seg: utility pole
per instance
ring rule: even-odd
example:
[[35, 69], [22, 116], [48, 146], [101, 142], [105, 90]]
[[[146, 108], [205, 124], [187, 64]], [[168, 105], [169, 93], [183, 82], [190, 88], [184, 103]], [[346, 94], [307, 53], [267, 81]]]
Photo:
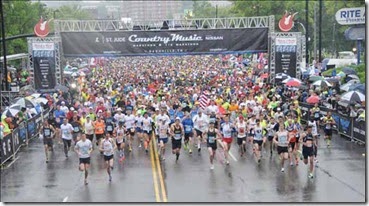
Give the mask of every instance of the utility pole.
[[306, 44], [305, 48], [306, 64], [306, 69], [309, 65], [309, 57], [308, 53], [309, 49], [308, 44], [309, 46], [309, 36], [308, 38], [309, 34], [309, 28], [308, 19], [309, 5], [308, 7], [309, 3], [309, 0], [306, 0], [305, 4], [306, 3], [305, 7], [306, 11], [305, 18], [306, 25], [305, 38], [305, 44]]
[[1, 81], [5, 80], [5, 86], [4, 90], [7, 91], [9, 91], [9, 84], [7, 76], [8, 78], [7, 60], [6, 56], [7, 52], [6, 51], [5, 30], [4, 15], [3, 4], [3, 0], [0, 0], [0, 7], [1, 23], [2, 37], [3, 61], [3, 78]]
[[[336, 30], [336, 25], [335, 16], [331, 17], [333, 18], [333, 34], [332, 43], [332, 47], [333, 49], [332, 48], [333, 57], [336, 58], [336, 46], [335, 42]], [[335, 11], [337, 11], [337, 1], [335, 1], [334, 10]]]
[[218, 18], [218, 4], [216, 4], [216, 18]]
[[321, 63], [322, 59], [322, 27], [323, 29], [322, 22], [322, 9], [323, 5], [322, 0], [319, 0], [319, 63]]
[[314, 60], [317, 61], [317, 20], [316, 16], [317, 18], [317, 13], [316, 2], [314, 2], [314, 50], [313, 52], [314, 56]]

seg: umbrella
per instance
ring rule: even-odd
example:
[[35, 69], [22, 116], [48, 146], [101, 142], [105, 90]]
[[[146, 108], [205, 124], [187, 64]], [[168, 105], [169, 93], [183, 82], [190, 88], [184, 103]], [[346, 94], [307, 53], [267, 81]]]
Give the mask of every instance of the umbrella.
[[349, 90], [347, 91], [359, 91], [364, 94], [365, 94], [366, 88], [365, 90], [365, 85], [363, 84], [353, 84], [349, 86]]
[[331, 87], [332, 86], [328, 81], [324, 80], [317, 80], [319, 81], [315, 81], [313, 84], [314, 86], [327, 87]]
[[35, 98], [37, 98], [41, 96], [41, 94], [37, 93], [33, 93], [35, 94], [29, 95]]
[[7, 107], [3, 113], [4, 114], [7, 116], [13, 116], [13, 117], [21, 110], [21, 106], [18, 104], [14, 104], [9, 107]]
[[351, 74], [355, 74], [356, 76], [357, 73], [354, 69], [349, 67], [346, 67], [342, 69], [343, 72], [348, 75]]
[[343, 77], [347, 75], [343, 72], [341, 71], [335, 76], [338, 76]]
[[291, 80], [287, 82], [286, 85], [286, 86], [297, 87], [301, 86], [301, 81]]
[[329, 82], [334, 83], [340, 82], [340, 79], [336, 78], [326, 78], [325, 80]]
[[358, 76], [354, 74], [351, 74], [346, 77], [349, 77], [352, 79], [356, 79], [359, 80], [359, 77]]
[[277, 73], [275, 78], [278, 79], [285, 79], [292, 78], [290, 76], [284, 73]]
[[54, 89], [59, 90], [61, 90], [63, 92], [68, 92], [69, 90], [69, 88], [63, 85], [57, 84], [59, 85], [56, 85]]
[[31, 92], [35, 91], [35, 89], [31, 86], [33, 85], [26, 85], [28, 86], [21, 87], [19, 91], [20, 92], [28, 92], [26, 91]]
[[48, 100], [46, 98], [40, 97], [33, 100], [33, 101], [37, 103], [41, 103], [46, 104], [48, 103]]
[[365, 101], [365, 95], [360, 92], [356, 91], [350, 91], [345, 93], [341, 96], [342, 101], [343, 100], [344, 100], [352, 102], [361, 102]]
[[265, 73], [261, 75], [260, 78], [264, 79], [268, 78], [268, 73]]
[[347, 83], [345, 84], [341, 86], [340, 85], [340, 90], [347, 91], [349, 91], [350, 87], [350, 86], [354, 85], [351, 83]]
[[314, 82], [319, 80], [323, 80], [324, 78], [321, 76], [310, 76], [309, 79], [309, 81]]
[[308, 97], [306, 101], [308, 102], [306, 103], [313, 104], [319, 103], [320, 99], [319, 96], [313, 95], [315, 96], [310, 96], [309, 99]]
[[356, 79], [353, 79], [349, 81], [346, 83], [355, 84], [360, 83], [360, 80]]
[[283, 79], [282, 83], [286, 83], [290, 81], [295, 81], [300, 83], [301, 85], [302, 81], [300, 79], [294, 78], [289, 78], [284, 80]]
[[15, 104], [19, 104], [22, 108], [34, 108], [36, 105], [33, 101], [23, 97], [21, 98], [16, 99]]

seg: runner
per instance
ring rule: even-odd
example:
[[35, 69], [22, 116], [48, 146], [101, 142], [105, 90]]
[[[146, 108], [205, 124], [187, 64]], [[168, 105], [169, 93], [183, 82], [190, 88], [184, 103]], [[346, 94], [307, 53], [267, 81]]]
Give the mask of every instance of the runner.
[[303, 160], [305, 165], [308, 164], [308, 160], [310, 163], [310, 169], [308, 177], [311, 178], [315, 177], [314, 176], [313, 174], [314, 166], [314, 158], [313, 160], [314, 153], [313, 144], [315, 144], [316, 140], [313, 135], [312, 132], [312, 127], [307, 125], [306, 132], [302, 134], [300, 141], [301, 143], [302, 141], [302, 155], [304, 160]]
[[233, 124], [229, 122], [229, 117], [227, 116], [225, 116], [223, 117], [224, 123], [221, 124], [221, 132], [223, 136], [222, 140], [223, 144], [224, 153], [225, 157], [226, 163], [228, 166], [230, 164], [229, 159], [229, 152], [231, 148], [231, 144], [233, 139], [232, 138], [232, 130], [234, 127], [234, 125]]
[[127, 139], [129, 150], [129, 152], [132, 152], [132, 149], [133, 139], [135, 135], [135, 127], [136, 117], [132, 114], [131, 105], [128, 110], [126, 110], [127, 115], [126, 115], [124, 120], [125, 124], [125, 126], [127, 134]]
[[207, 117], [203, 114], [201, 109], [199, 109], [197, 115], [196, 114], [193, 118], [194, 127], [195, 131], [194, 133], [194, 137], [197, 138], [197, 145], [198, 151], [200, 154], [201, 148], [202, 136], [203, 130], [204, 132], [206, 128], [208, 123], [207, 121], [208, 121]]
[[53, 126], [49, 124], [48, 120], [45, 120], [42, 129], [41, 127], [39, 132], [42, 136], [43, 138], [44, 150], [45, 148], [46, 163], [50, 162], [49, 161], [49, 158], [48, 151], [53, 149], [53, 137], [52, 133], [56, 133], [54, 132], [56, 131]]
[[209, 127], [203, 134], [204, 138], [205, 136], [205, 141], [207, 142], [207, 146], [209, 154], [210, 162], [211, 165], [210, 168], [212, 171], [214, 168], [214, 159], [217, 147], [217, 140], [221, 140], [222, 138], [220, 133], [218, 129], [215, 128], [215, 123], [214, 121], [210, 121], [209, 123]]
[[97, 120], [93, 123], [95, 135], [96, 135], [96, 144], [99, 148], [101, 140], [101, 138], [102, 140], [105, 132], [105, 124], [103, 118], [102, 120], [102, 116], [98, 116]]
[[66, 117], [66, 116], [65, 112], [60, 109], [60, 105], [55, 106], [57, 107], [53, 114], [54, 115], [55, 123], [55, 124], [56, 131], [55, 136], [57, 140], [58, 138], [59, 144], [61, 144], [61, 135], [60, 126], [62, 125], [64, 117], [65, 119]]
[[148, 148], [151, 140], [152, 134], [154, 123], [153, 119], [151, 118], [147, 112], [145, 112], [142, 121], [142, 127], [144, 142], [144, 146], [146, 154], [148, 154]]
[[[312, 134], [313, 136], [316, 140], [316, 147], [314, 143], [313, 147], [314, 145], [314, 159], [315, 163], [319, 163], [318, 162], [317, 156], [318, 144], [318, 138], [319, 138], [317, 122], [316, 121], [313, 117], [313, 114], [309, 119], [307, 125], [312, 127]], [[316, 165], [318, 164], [314, 164]]]
[[243, 116], [239, 116], [239, 122], [238, 120], [236, 124], [237, 134], [237, 143], [239, 146], [240, 156], [242, 157], [246, 152], [246, 136], [247, 124], [244, 120], [244, 118]]
[[168, 141], [169, 126], [169, 124], [164, 120], [166, 119], [163, 119], [159, 120], [158, 130], [159, 134], [158, 142], [159, 148], [159, 157], [162, 159], [160, 160], [165, 160], [165, 145]]
[[73, 129], [73, 140], [75, 146], [76, 144], [79, 140], [82, 128], [77, 116], [75, 116], [72, 118], [72, 122], [70, 124], [72, 125]]
[[184, 127], [184, 149], [189, 151], [189, 154], [192, 154], [193, 135], [193, 131], [194, 125], [189, 112], [186, 112], [185, 115], [184, 119], [182, 120], [182, 124]]
[[260, 120], [258, 119], [256, 119], [256, 124], [254, 129], [255, 133], [255, 134], [252, 140], [253, 140], [253, 148], [254, 154], [259, 164], [261, 161], [261, 152], [262, 146], [265, 142], [265, 137], [263, 137], [263, 129], [261, 125], [260, 124]]
[[275, 135], [273, 140], [274, 142], [278, 147], [277, 146], [278, 155], [280, 156], [281, 166], [281, 172], [284, 172], [284, 163], [288, 158], [289, 153], [288, 150], [288, 146], [290, 138], [288, 135], [288, 133], [285, 129], [284, 125], [280, 125], [279, 130]]
[[326, 143], [328, 148], [330, 147], [331, 141], [333, 130], [333, 125], [337, 124], [336, 123], [332, 116], [331, 117], [331, 112], [327, 112], [327, 115], [323, 118], [322, 122], [323, 122], [325, 137]]
[[174, 125], [173, 123], [170, 130], [170, 133], [172, 137], [172, 153], [176, 155], [176, 163], [178, 160], [180, 155], [180, 151], [182, 142], [182, 138], [184, 134], [184, 131], [183, 126], [180, 122], [180, 118], [178, 117], [176, 117]]
[[75, 149], [75, 151], [79, 157], [79, 170], [85, 174], [84, 184], [87, 185], [88, 183], [87, 179], [88, 175], [88, 170], [90, 166], [90, 157], [92, 150], [93, 145], [91, 141], [88, 139], [87, 139], [85, 134], [82, 134], [81, 136], [81, 140], [78, 141], [74, 149]]
[[124, 127], [124, 123], [125, 122], [121, 121], [117, 124], [119, 125], [114, 129], [113, 133], [116, 140], [117, 147], [119, 152], [120, 162], [122, 162], [125, 158], [125, 154], [124, 152], [126, 139], [125, 134], [126, 136], [126, 129]]
[[91, 142], [93, 142], [94, 132], [94, 125], [92, 121], [91, 120], [90, 116], [86, 116], [86, 120], [84, 124], [84, 128], [86, 136]]
[[273, 141], [276, 131], [275, 132], [275, 127], [277, 123], [276, 124], [275, 118], [271, 117], [269, 117], [269, 122], [266, 129], [267, 129], [268, 143], [269, 141], [270, 152], [271, 158], [273, 153], [274, 147], [274, 141]]
[[313, 108], [310, 109], [310, 112], [314, 119], [312, 120], [315, 120], [316, 123], [318, 128], [319, 128], [319, 123], [321, 118], [320, 109], [318, 105], [318, 103], [316, 103]]
[[136, 123], [136, 130], [135, 130], [137, 134], [138, 142], [139, 140], [139, 146], [137, 147], [141, 148], [142, 147], [143, 137], [143, 132], [142, 127], [143, 117], [141, 111], [136, 112], [136, 115], [137, 113], [135, 121]]
[[113, 181], [112, 180], [111, 170], [113, 170], [114, 156], [114, 151], [116, 150], [117, 146], [115, 143], [115, 141], [111, 138], [110, 133], [106, 133], [105, 136], [100, 145], [100, 152], [103, 152], [104, 158], [105, 164], [106, 162], [107, 171], [109, 178], [109, 182]]
[[61, 132], [62, 136], [62, 139], [64, 147], [64, 152], [67, 159], [68, 157], [68, 152], [70, 148], [71, 150], [71, 142], [73, 137], [73, 133], [74, 129], [72, 125], [68, 123], [67, 117], [63, 119], [63, 123], [60, 127]]

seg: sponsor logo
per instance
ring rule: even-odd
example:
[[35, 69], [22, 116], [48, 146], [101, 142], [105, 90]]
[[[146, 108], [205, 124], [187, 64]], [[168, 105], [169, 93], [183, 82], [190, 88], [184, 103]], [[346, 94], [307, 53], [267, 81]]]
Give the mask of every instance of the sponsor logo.
[[291, 15], [292, 14], [289, 14], [286, 10], [285, 13], [280, 20], [278, 26], [279, 24], [279, 27], [281, 31], [286, 32], [290, 31], [293, 27], [294, 26], [294, 22], [293, 20], [295, 16], [298, 12], [295, 13]]
[[42, 16], [39, 21], [34, 27], [34, 31], [35, 35], [42, 38], [47, 36], [49, 33], [49, 26], [48, 21], [43, 21], [43, 20]]

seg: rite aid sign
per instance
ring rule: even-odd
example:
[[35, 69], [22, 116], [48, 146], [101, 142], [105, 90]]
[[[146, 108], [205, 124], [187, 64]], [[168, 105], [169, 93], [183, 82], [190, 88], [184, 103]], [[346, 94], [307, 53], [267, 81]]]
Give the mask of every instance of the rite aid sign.
[[365, 24], [365, 7], [359, 7], [357, 8], [345, 8], [338, 10], [335, 16], [338, 23], [342, 25], [364, 24]]

